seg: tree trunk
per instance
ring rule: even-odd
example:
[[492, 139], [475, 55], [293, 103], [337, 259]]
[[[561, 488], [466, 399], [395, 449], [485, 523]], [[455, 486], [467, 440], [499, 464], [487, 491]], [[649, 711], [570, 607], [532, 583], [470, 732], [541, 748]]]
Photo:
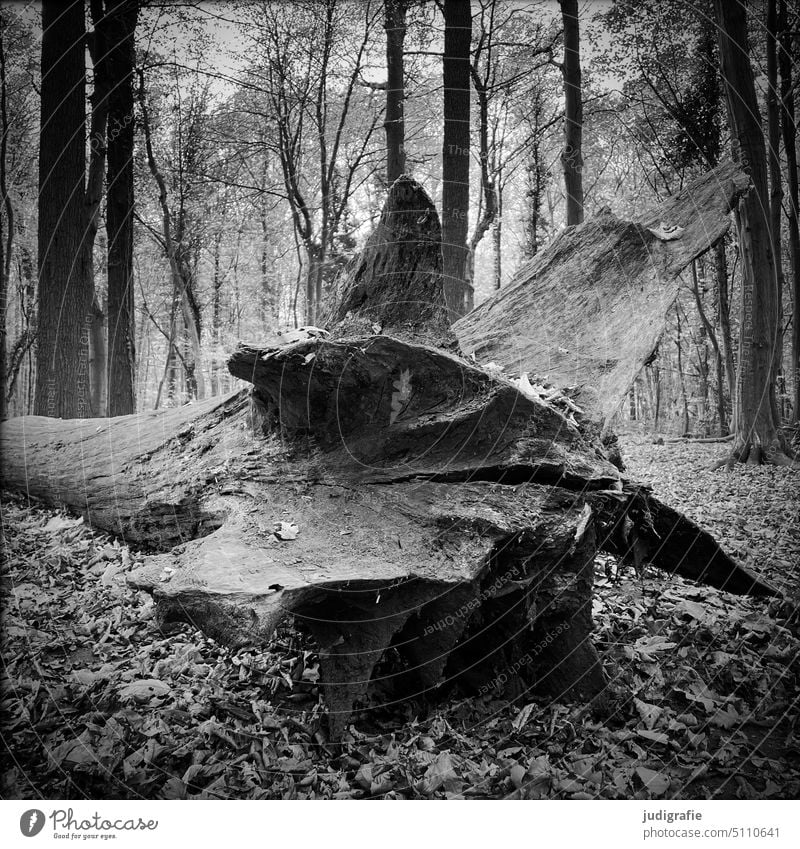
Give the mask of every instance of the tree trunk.
[[677, 334], [675, 342], [677, 353], [677, 366], [679, 382], [682, 414], [682, 421], [681, 436], [687, 436], [690, 430], [689, 421], [689, 414], [685, 378], [683, 369], [682, 346], [681, 323], [679, 305], [676, 301], [675, 307], [675, 311]]
[[407, 0], [385, 0], [386, 59], [387, 68], [386, 108], [384, 125], [386, 136], [387, 160], [387, 182], [390, 187], [398, 177], [405, 173], [406, 165], [404, 127], [404, 42], [406, 31], [406, 20]]
[[14, 209], [7, 182], [7, 147], [9, 128], [7, 101], [7, 81], [5, 48], [6, 30], [6, 20], [4, 15], [0, 15], [0, 195], [4, 216], [0, 230], [0, 420], [7, 417], [8, 385], [7, 342], [7, 319], [8, 297], [14, 236]]
[[442, 249], [445, 298], [452, 320], [465, 314], [472, 306], [472, 292], [466, 280], [468, 256], [467, 240], [469, 209], [470, 129], [470, 76], [471, 10], [469, 0], [443, 0], [445, 26], [443, 70], [444, 102], [444, 130], [442, 160]]
[[717, 412], [719, 421], [720, 435], [727, 435], [728, 431], [725, 403], [725, 373], [722, 355], [715, 331], [709, 319], [703, 306], [695, 261], [692, 265], [692, 282], [695, 301], [702, 324], [714, 350], [717, 381]]
[[[159, 621], [186, 620], [233, 647], [265, 641], [288, 614], [316, 638], [332, 736], [341, 735], [355, 707], [370, 697], [372, 672], [391, 646], [403, 661], [381, 674], [396, 698], [409, 699], [432, 693], [444, 680], [476, 681], [486, 693], [508, 679], [559, 699], [600, 695], [606, 683], [590, 637], [593, 566], [598, 547], [639, 565], [646, 559], [667, 570], [737, 592], [771, 595], [776, 591], [734, 563], [702, 529], [621, 476], [600, 448], [541, 398], [444, 350], [384, 335], [347, 336], [348, 322], [371, 321], [388, 301], [379, 285], [363, 288], [359, 304], [351, 298], [357, 284], [346, 290], [353, 305], [330, 339], [308, 330], [296, 342], [276, 348], [240, 347], [228, 362], [231, 374], [254, 384], [250, 398], [243, 392], [182, 408], [103, 420], [58, 422], [30, 416], [0, 425], [4, 486], [81, 510], [94, 525], [156, 552], [132, 579], [157, 597]], [[413, 325], [410, 307], [396, 327], [420, 338], [439, 328], [445, 306], [438, 252], [425, 252], [401, 276], [420, 286], [437, 279], [439, 308]], [[399, 241], [382, 255], [401, 258], [402, 233], [385, 210], [378, 231]], [[355, 268], [371, 267], [382, 250], [376, 236]], [[398, 205], [401, 184], [395, 182], [389, 201]]]
[[584, 219], [584, 202], [582, 178], [583, 163], [582, 152], [582, 126], [583, 114], [581, 80], [579, 18], [578, 17], [578, 0], [560, 0], [564, 32], [564, 55], [563, 70], [565, 101], [565, 146], [561, 157], [565, 181], [568, 226], [582, 223]]
[[[608, 425], [644, 364], [651, 358], [663, 334], [666, 319], [681, 286], [681, 272], [728, 231], [730, 207], [747, 187], [747, 177], [730, 161], [701, 176], [663, 204], [646, 213], [641, 223], [623, 221], [608, 213], [561, 232], [502, 289], [452, 326], [463, 351], [483, 362], [494, 362], [510, 372], [546, 375], [556, 387], [576, 387], [576, 401], [589, 416]], [[665, 241], [658, 226], [662, 220], [675, 223], [680, 233]]]
[[[775, 593], [729, 559], [703, 530], [651, 497], [647, 490], [628, 483], [553, 409], [452, 355], [381, 336], [332, 342], [310, 339], [277, 350], [243, 348], [230, 360], [231, 373], [254, 381], [255, 405], [242, 393], [168, 411], [104, 420], [56, 422], [36, 417], [10, 420], [0, 428], [4, 486], [81, 510], [96, 525], [157, 552], [133, 580], [157, 595], [160, 620], [188, 619], [217, 639], [234, 646], [264, 641], [287, 614], [312, 632], [321, 647], [322, 679], [333, 732], [340, 733], [357, 701], [365, 698], [373, 668], [392, 642], [414, 672], [412, 680], [398, 669], [391, 678], [406, 699], [430, 690], [475, 665], [486, 687], [520, 655], [532, 654], [519, 673], [524, 683], [563, 698], [594, 695], [604, 688], [602, 671], [590, 638], [593, 561], [598, 547], [737, 592]], [[251, 408], [272, 406], [281, 422], [284, 442], [253, 440]], [[503, 442], [497, 442], [498, 421], [504, 428]], [[534, 651], [549, 637], [547, 651]]]
[[211, 396], [218, 396], [222, 393], [220, 376], [221, 368], [220, 353], [222, 341], [221, 332], [221, 296], [222, 280], [220, 268], [220, 248], [222, 235], [220, 231], [214, 238], [213, 271], [212, 296], [212, 318], [211, 327], [212, 341], [214, 346], [211, 367]]
[[106, 0], [106, 36], [109, 47], [107, 63], [111, 87], [109, 102], [106, 226], [108, 243], [108, 316], [109, 338], [108, 358], [109, 416], [131, 414], [135, 409], [135, 319], [133, 265], [134, 156], [134, 109], [133, 78], [135, 59], [134, 34], [138, 13], [138, 0]]
[[[782, 328], [783, 318], [783, 294], [784, 278], [782, 264], [781, 235], [783, 188], [780, 151], [781, 129], [778, 96], [777, 36], [778, 24], [777, 0], [768, 0], [766, 23], [767, 83], [766, 101], [767, 111], [769, 189], [769, 228], [772, 241], [772, 254], [774, 258], [776, 280], [776, 342], [774, 348], [774, 360], [773, 383], [779, 380], [782, 372], [783, 346]], [[781, 416], [779, 411], [777, 421], [780, 426]]]
[[725, 366], [725, 373], [729, 396], [733, 404], [735, 397], [735, 388], [736, 374], [733, 353], [733, 346], [730, 322], [730, 308], [728, 271], [724, 237], [722, 237], [714, 244], [714, 258], [718, 316]]
[[800, 227], [798, 223], [798, 215], [800, 211], [800, 193], [798, 188], [797, 135], [794, 100], [792, 33], [788, 25], [786, 0], [779, 0], [778, 15], [780, 84], [781, 102], [781, 126], [787, 165], [787, 184], [789, 197], [788, 212], [788, 222], [793, 298], [792, 329], [792, 361], [793, 381], [792, 398], [794, 423], [800, 422]]
[[91, 384], [90, 389], [90, 410], [93, 417], [105, 416], [108, 409], [106, 370], [107, 355], [105, 315], [96, 295], [92, 303], [89, 333], [89, 371]]
[[[482, 78], [478, 66], [478, 55], [470, 67], [471, 77], [478, 101], [479, 129], [479, 155], [482, 201], [482, 207], [479, 211], [478, 219], [468, 242], [467, 283], [474, 294], [474, 269], [475, 253], [480, 242], [497, 217], [498, 213], [498, 196], [497, 187], [490, 172], [489, 127], [489, 81], [491, 77], [492, 65], [491, 52], [486, 59], [487, 67], [486, 74]], [[471, 310], [472, 304], [467, 304], [467, 308]]]
[[493, 232], [493, 268], [494, 286], [495, 290], [499, 290], [502, 286], [502, 211], [494, 221]]
[[87, 244], [87, 210], [85, 204], [86, 163], [85, 158], [85, 25], [83, 0], [71, 0], [67, 3], [45, 0], [42, 5], [41, 116], [39, 168], [38, 265], [39, 288], [37, 367], [35, 409], [36, 414], [58, 417], [83, 417], [89, 415], [88, 327], [93, 296], [91, 246]]
[[776, 259], [773, 255], [770, 227], [765, 148], [749, 56], [746, 9], [742, 4], [715, 0], [722, 69], [726, 87], [729, 114], [737, 158], [747, 165], [752, 187], [740, 200], [737, 209], [737, 225], [742, 264], [742, 305], [740, 325], [739, 358], [736, 391], [735, 441], [729, 464], [736, 461], [790, 463], [776, 417], [777, 409], [774, 378], [775, 348], [780, 339]]

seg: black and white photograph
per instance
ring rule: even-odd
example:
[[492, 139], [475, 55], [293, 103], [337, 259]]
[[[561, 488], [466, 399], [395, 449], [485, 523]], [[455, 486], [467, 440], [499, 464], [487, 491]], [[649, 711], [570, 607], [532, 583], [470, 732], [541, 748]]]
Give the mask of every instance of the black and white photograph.
[[[792, 0], [1, 0], [0, 5], [0, 511], [2, 538], [0, 645], [0, 840], [109, 839], [166, 846], [169, 817], [202, 835], [205, 803], [233, 801], [523, 801], [537, 806], [507, 815], [534, 832], [539, 809], [559, 818], [560, 845], [598, 816], [624, 817], [628, 836], [608, 845], [796, 846], [800, 781], [800, 256], [798, 165], [800, 7]], [[387, 810], [348, 814], [352, 839], [392, 840]], [[463, 829], [475, 806], [424, 806]], [[453, 830], [448, 841], [487, 846]]]

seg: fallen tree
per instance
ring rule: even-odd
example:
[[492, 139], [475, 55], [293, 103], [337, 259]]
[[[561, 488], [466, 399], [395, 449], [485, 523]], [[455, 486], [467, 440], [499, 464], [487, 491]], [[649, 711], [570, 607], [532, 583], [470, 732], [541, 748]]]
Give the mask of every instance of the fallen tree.
[[730, 227], [730, 213], [750, 184], [747, 176], [732, 161], [704, 174], [636, 222], [621, 220], [607, 210], [577, 226], [565, 228], [547, 246], [517, 272], [509, 284], [452, 325], [462, 350], [483, 363], [493, 362], [509, 372], [545, 376], [558, 387], [575, 387], [575, 399], [590, 418], [608, 425], [642, 368], [654, 354], [665, 329], [666, 317], [682, 286], [681, 272], [719, 240]]
[[[730, 559], [705, 531], [621, 475], [600, 446], [540, 397], [443, 349], [381, 334], [332, 338], [313, 329], [305, 338], [280, 347], [241, 346], [228, 363], [231, 373], [251, 383], [253, 389], [174, 410], [102, 420], [13, 419], [2, 424], [3, 486], [81, 511], [91, 523], [153, 552], [131, 580], [154, 594], [162, 622], [188, 621], [231, 647], [264, 642], [287, 615], [316, 639], [332, 735], [341, 733], [355, 707], [379, 699], [422, 697], [449, 680], [486, 690], [521, 685], [555, 697], [594, 697], [606, 687], [601, 664], [590, 637], [593, 563], [599, 549], [737, 592], [771, 595], [776, 592]], [[365, 320], [388, 325], [379, 287], [345, 314], [333, 337]], [[419, 271], [412, 252], [396, 273], [416, 277]], [[387, 217], [401, 197], [395, 183], [387, 203]], [[394, 328], [402, 337], [407, 315]]]

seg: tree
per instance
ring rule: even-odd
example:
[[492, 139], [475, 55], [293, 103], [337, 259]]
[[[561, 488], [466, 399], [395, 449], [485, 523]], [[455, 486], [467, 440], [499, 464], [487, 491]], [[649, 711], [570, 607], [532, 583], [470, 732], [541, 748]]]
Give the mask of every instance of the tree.
[[5, 338], [3, 409], [7, 415], [31, 412], [33, 408], [34, 354], [36, 315], [36, 252], [35, 213], [37, 200], [39, 109], [38, 94], [39, 36], [18, 6], [0, 6], [0, 150], [0, 183], [2, 199], [0, 214], [0, 266], [3, 306], [2, 328]]
[[385, 0], [386, 58], [387, 64], [386, 107], [384, 123], [387, 149], [387, 182], [390, 186], [406, 169], [404, 121], [404, 42], [406, 30], [406, 15], [408, 0]]
[[325, 291], [338, 268], [339, 240], [348, 216], [348, 206], [356, 189], [375, 165], [376, 153], [372, 140], [379, 123], [379, 111], [362, 97], [359, 83], [373, 33], [381, 17], [379, 5], [371, 2], [349, 5], [337, 0], [308, 0], [299, 4], [262, 6], [256, 22], [262, 58], [247, 69], [254, 88], [265, 96], [253, 106], [273, 129], [269, 149], [277, 155], [283, 175], [283, 195], [288, 204], [293, 227], [305, 253], [306, 320], [312, 324], [319, 319]]
[[112, 416], [133, 413], [135, 408], [135, 326], [133, 273], [134, 151], [134, 107], [133, 78], [135, 59], [134, 35], [138, 14], [138, 0], [106, 0], [106, 22], [105, 33], [108, 50], [106, 58], [109, 80], [109, 105], [107, 131], [107, 179], [106, 228], [108, 240], [108, 414]]
[[779, 379], [782, 367], [783, 348], [782, 333], [783, 310], [782, 306], [784, 279], [782, 266], [781, 235], [783, 188], [780, 153], [781, 127], [778, 97], [778, 17], [777, 0], [767, 0], [766, 24], [765, 28], [767, 84], [766, 98], [769, 186], [769, 229], [772, 240], [772, 253], [774, 258], [777, 281], [776, 286], [777, 303], [776, 307], [778, 336], [774, 351], [774, 372], [773, 381]]
[[582, 136], [583, 110], [581, 84], [580, 45], [578, 10], [578, 0], [560, 0], [564, 30], [564, 59], [562, 67], [564, 82], [565, 108], [565, 144], [561, 159], [564, 173], [567, 207], [567, 226], [582, 223], [584, 214], [583, 208], [584, 204], [582, 177], [583, 162], [582, 155]]
[[[205, 382], [202, 364], [200, 313], [195, 291], [190, 252], [186, 237], [187, 211], [185, 201], [185, 187], [182, 181], [179, 186], [180, 196], [177, 221], [173, 222], [167, 183], [156, 158], [150, 115], [145, 88], [144, 73], [140, 68], [138, 94], [142, 117], [147, 163], [158, 191], [158, 202], [161, 215], [161, 229], [160, 236], [153, 230], [168, 260], [172, 284], [172, 308], [164, 379], [170, 379], [170, 385], [174, 384], [174, 364], [178, 359], [183, 363], [189, 397], [201, 399], [205, 398]], [[181, 162], [181, 173], [185, 162], [192, 164], [197, 155], [197, 136], [192, 125], [188, 129], [185, 150], [182, 145], [177, 154]], [[182, 352], [181, 342], [178, 338], [178, 306], [187, 338], [186, 350]], [[201, 114], [204, 108], [201, 95], [201, 105], [196, 107]], [[162, 396], [160, 385], [156, 405]]]
[[[381, 222], [356, 269], [367, 271], [384, 256], [386, 275], [354, 275], [329, 339], [309, 331], [300, 341], [277, 347], [240, 346], [227, 362], [231, 374], [252, 384], [252, 390], [176, 410], [104, 420], [98, 428], [75, 420], [55, 429], [38, 420], [15, 419], [0, 426], [3, 486], [85, 511], [93, 523], [159, 553], [128, 579], [158, 597], [160, 622], [187, 620], [232, 648], [268, 639], [288, 614], [315, 637], [331, 738], [339, 738], [390, 645], [401, 665], [382, 680], [399, 700], [424, 696], [465, 670], [488, 691], [504, 692], [506, 681], [554, 698], [603, 696], [607, 681], [591, 637], [593, 572], [598, 549], [639, 564], [644, 557], [660, 568], [736, 592], [772, 596], [778, 592], [738, 565], [697, 525], [620, 474], [596, 439], [567, 424], [561, 408], [451, 353], [415, 340], [440, 335], [446, 317], [435, 207], [418, 184], [402, 178], [393, 184]], [[408, 246], [408, 230], [430, 237], [421, 256]], [[395, 273], [420, 297], [394, 299]], [[373, 320], [392, 328], [392, 336], [368, 332]], [[54, 486], [51, 466], [70, 458]], [[139, 474], [114, 475], [114, 469], [138, 468]], [[274, 542], [293, 539], [289, 550]]]
[[454, 318], [463, 315], [472, 308], [472, 284], [466, 278], [468, 259], [467, 237], [469, 210], [470, 128], [470, 54], [472, 19], [469, 0], [444, 0], [443, 6], [445, 26], [443, 68], [444, 101], [443, 105], [444, 125], [442, 156], [442, 248], [445, 295], [448, 308]]
[[86, 417], [90, 410], [88, 371], [88, 321], [93, 298], [91, 246], [87, 238], [88, 219], [85, 192], [86, 171], [85, 64], [85, 22], [83, 0], [71, 0], [66, 4], [52, 0], [44, 0], [42, 7], [41, 90], [41, 118], [39, 164], [38, 277], [39, 305], [35, 412], [40, 415], [60, 417]]
[[786, 0], [779, 0], [777, 28], [779, 34], [778, 63], [780, 73], [781, 127], [787, 164], [788, 216], [789, 241], [793, 298], [792, 329], [792, 359], [793, 381], [792, 398], [794, 423], [800, 422], [800, 226], [797, 221], [800, 210], [800, 192], [798, 187], [797, 138], [797, 124], [795, 116], [793, 72], [792, 32], [788, 24]]
[[742, 265], [742, 299], [734, 427], [735, 441], [728, 464], [736, 462], [790, 464], [779, 428], [774, 378], [775, 347], [780, 344], [778, 277], [770, 226], [765, 146], [749, 54], [746, 5], [715, 0], [720, 55], [736, 159], [747, 166], [752, 188], [739, 202], [736, 211], [737, 227]]
[[6, 418], [7, 408], [7, 333], [6, 328], [8, 308], [8, 294], [14, 231], [14, 211], [8, 185], [7, 170], [7, 158], [9, 127], [8, 110], [6, 57], [5, 46], [7, 24], [4, 12], [0, 12], [0, 193], [4, 216], [0, 230], [0, 419]]

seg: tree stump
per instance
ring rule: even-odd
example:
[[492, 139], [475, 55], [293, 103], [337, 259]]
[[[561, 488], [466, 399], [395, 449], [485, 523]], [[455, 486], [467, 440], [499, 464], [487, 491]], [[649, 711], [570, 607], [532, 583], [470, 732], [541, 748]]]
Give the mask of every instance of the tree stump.
[[[292, 344], [276, 347], [241, 346], [229, 360], [230, 373], [252, 383], [252, 398], [244, 391], [179, 409], [101, 420], [11, 419], [0, 426], [4, 487], [77, 509], [93, 524], [153, 552], [130, 580], [155, 595], [160, 621], [189, 621], [226, 645], [263, 644], [287, 615], [315, 638], [320, 650], [321, 679], [333, 737], [342, 734], [354, 709], [375, 699], [423, 697], [453, 679], [481, 693], [531, 687], [554, 698], [592, 697], [605, 688], [601, 663], [590, 637], [593, 563], [597, 550], [606, 550], [739, 592], [775, 593], [731, 560], [704, 531], [623, 477], [598, 444], [547, 402], [509, 380], [418, 339], [440, 328], [438, 298], [419, 327], [359, 271], [380, 263], [381, 246], [373, 243], [374, 254], [343, 289], [347, 308], [329, 338], [315, 330]], [[414, 266], [414, 254], [386, 245], [403, 272], [427, 287], [440, 273], [434, 252], [423, 253], [432, 269]], [[403, 339], [381, 334], [347, 337], [342, 329], [360, 321], [392, 323]], [[398, 663], [383, 667], [389, 649]], [[416, 218], [420, 227], [433, 227], [429, 219]]]

